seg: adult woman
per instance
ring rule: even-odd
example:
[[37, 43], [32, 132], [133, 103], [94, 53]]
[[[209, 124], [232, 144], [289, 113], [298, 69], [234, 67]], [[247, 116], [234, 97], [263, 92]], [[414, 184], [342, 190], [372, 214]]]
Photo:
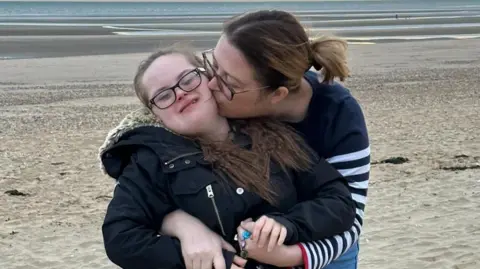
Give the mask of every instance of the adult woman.
[[[346, 62], [346, 42], [336, 38], [321, 38], [310, 41], [303, 27], [293, 15], [286, 12], [273, 10], [247, 13], [233, 18], [225, 23], [223, 34], [213, 51], [212, 63], [207, 62], [213, 73], [214, 77], [209, 84], [219, 105], [220, 114], [230, 118], [273, 117], [289, 123], [303, 134], [308, 143], [318, 155], [327, 159], [349, 182], [349, 189], [357, 207], [356, 221], [350, 230], [341, 235], [314, 242], [300, 244], [296, 247], [290, 247], [289, 252], [295, 253], [282, 266], [291, 266], [303, 264], [307, 269], [318, 269], [329, 265], [328, 269], [352, 269], [357, 267], [358, 245], [357, 241], [362, 227], [368, 185], [370, 164], [370, 150], [366, 125], [362, 111], [356, 100], [345, 87], [334, 82], [335, 77], [343, 80], [350, 74]], [[193, 249], [208, 258], [219, 252], [219, 244], [205, 244], [199, 247], [198, 241], [203, 242], [205, 238], [212, 235], [187, 215], [177, 211], [168, 216], [164, 224], [164, 229], [177, 236], [185, 231], [170, 229], [176, 224], [181, 223], [187, 227], [192, 235], [189, 242], [181, 242], [186, 249]], [[256, 247], [253, 243], [249, 251], [251, 257], [268, 263], [273, 255]], [[319, 78], [318, 74], [307, 71], [313, 67], [322, 71], [323, 77]], [[277, 249], [283, 253], [282, 247]]]
[[[107, 255], [115, 263], [123, 268], [185, 268], [179, 242], [171, 237], [158, 234], [164, 216], [179, 208], [201, 220], [206, 226], [222, 235], [223, 239], [232, 243], [241, 220], [250, 217], [266, 220], [271, 224], [260, 234], [268, 234], [269, 244], [295, 243], [301, 240], [312, 240], [344, 231], [354, 222], [354, 204], [340, 175], [323, 160], [319, 160], [311, 155], [301, 138], [290, 128], [279, 122], [271, 120], [228, 121], [217, 113], [217, 106], [207, 85], [207, 80], [200, 67], [199, 59], [190, 54], [171, 51], [153, 53], [139, 68], [134, 83], [137, 96], [147, 108], [131, 115], [110, 133], [100, 151], [103, 166], [108, 174], [117, 180], [114, 196], [108, 207], [103, 228], [104, 241]], [[323, 227], [322, 212], [334, 209], [338, 226], [330, 230]], [[230, 251], [223, 251], [227, 268], [243, 267], [245, 263]], [[224, 263], [222, 258], [217, 265]], [[257, 266], [253, 262], [248, 266]]]

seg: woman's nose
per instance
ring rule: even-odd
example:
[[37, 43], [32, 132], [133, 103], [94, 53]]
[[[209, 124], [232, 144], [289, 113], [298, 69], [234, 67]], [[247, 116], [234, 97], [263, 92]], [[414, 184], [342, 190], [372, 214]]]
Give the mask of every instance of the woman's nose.
[[209, 80], [208, 85], [209, 89], [213, 91], [220, 91], [219, 87], [218, 86], [218, 81], [216, 77], [214, 76], [213, 78]]

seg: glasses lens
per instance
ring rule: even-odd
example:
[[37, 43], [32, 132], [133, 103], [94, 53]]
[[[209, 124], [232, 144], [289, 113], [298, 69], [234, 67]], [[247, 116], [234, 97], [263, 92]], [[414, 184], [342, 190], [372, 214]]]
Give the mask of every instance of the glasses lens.
[[187, 74], [179, 81], [179, 85], [182, 90], [187, 92], [191, 91], [195, 89], [200, 85], [201, 81], [201, 77], [200, 73], [195, 70]]
[[212, 64], [211, 63], [208, 59], [206, 53], [204, 53], [203, 56], [204, 57], [203, 60], [204, 67], [209, 80], [211, 80], [215, 75]]
[[155, 97], [153, 100], [154, 103], [158, 108], [163, 109], [168, 107], [174, 103], [176, 98], [175, 94], [173, 89], [169, 89], [162, 92], [156, 96]]
[[233, 96], [232, 90], [231, 88], [221, 76], [216, 72], [216, 68], [213, 65], [211, 61], [213, 57], [211, 52], [207, 52], [203, 54], [204, 60], [205, 70], [206, 68], [210, 80], [214, 78], [215, 76], [218, 87], [228, 100], [232, 100]]
[[[233, 97], [233, 93], [232, 92], [226, 84], [222, 79], [217, 79], [217, 83], [218, 83], [220, 89], [227, 99], [227, 100], [231, 101]], [[220, 85], [224, 84], [224, 86], [220, 86]]]

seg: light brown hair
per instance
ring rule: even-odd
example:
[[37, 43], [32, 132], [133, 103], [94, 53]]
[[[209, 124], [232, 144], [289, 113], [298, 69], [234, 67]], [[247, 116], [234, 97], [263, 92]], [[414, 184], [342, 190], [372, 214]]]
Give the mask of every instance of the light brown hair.
[[[232, 129], [239, 135], [246, 134], [251, 143], [251, 148], [246, 148], [229, 140], [220, 143], [191, 138], [199, 142], [206, 160], [213, 164], [214, 169], [220, 171], [219, 175], [226, 175], [237, 185], [258, 194], [262, 198], [271, 203], [275, 203], [276, 191], [270, 180], [270, 165], [272, 161], [279, 165], [287, 176], [290, 169], [298, 171], [306, 171], [310, 169], [315, 157], [313, 152], [301, 137], [293, 128], [277, 120], [258, 118], [257, 119], [237, 120], [231, 121]], [[201, 59], [188, 50], [170, 49], [155, 52], [139, 65], [134, 81], [134, 89], [137, 96], [145, 106], [150, 108], [149, 100], [142, 82], [144, 74], [149, 67], [157, 58], [174, 53], [183, 54], [191, 64], [197, 67], [203, 67]]]
[[336, 78], [342, 81], [349, 76], [349, 71], [346, 58], [347, 42], [339, 38], [331, 36], [324, 36], [310, 41], [307, 33], [304, 28], [294, 15], [284, 11], [272, 10], [262, 10], [254, 12], [250, 12], [235, 16], [225, 23], [223, 31], [230, 43], [242, 52], [255, 71], [255, 79], [272, 90], [283, 86], [294, 92], [299, 88], [304, 73], [313, 66], [317, 70], [321, 70], [323, 74], [323, 82], [330, 82]]

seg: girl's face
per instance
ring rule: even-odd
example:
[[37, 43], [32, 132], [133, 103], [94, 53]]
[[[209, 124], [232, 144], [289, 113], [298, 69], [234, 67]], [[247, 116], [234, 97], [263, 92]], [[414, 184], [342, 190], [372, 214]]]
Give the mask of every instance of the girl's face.
[[181, 135], [190, 136], [196, 136], [208, 131], [207, 127], [209, 123], [219, 118], [217, 105], [208, 86], [208, 78], [203, 74], [203, 69], [197, 67], [190, 63], [184, 55], [177, 53], [161, 56], [156, 59], [148, 68], [144, 74], [142, 80], [142, 84], [150, 102], [153, 112], [158, 120], [162, 122], [167, 128]]

